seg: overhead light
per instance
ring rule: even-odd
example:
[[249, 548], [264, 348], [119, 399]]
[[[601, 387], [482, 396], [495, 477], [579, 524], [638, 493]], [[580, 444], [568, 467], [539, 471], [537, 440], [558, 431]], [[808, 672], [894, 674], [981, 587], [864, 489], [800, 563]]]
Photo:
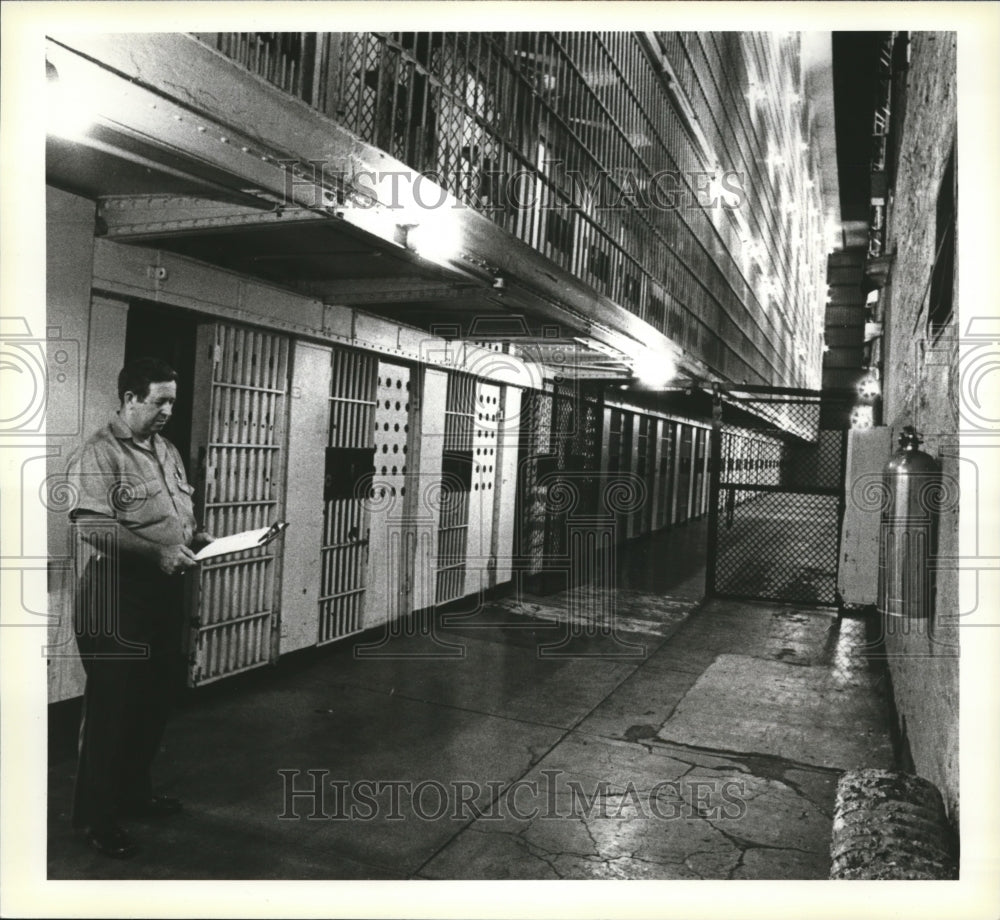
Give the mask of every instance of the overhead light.
[[46, 125], [48, 134], [70, 140], [81, 140], [94, 125], [97, 117], [94, 108], [94, 94], [78, 80], [66, 80], [61, 78], [56, 67], [46, 60], [47, 88], [45, 103], [46, 107]]
[[663, 352], [655, 353], [651, 351], [645, 351], [633, 362], [633, 374], [641, 385], [652, 388], [656, 388], [664, 386], [672, 380], [676, 374], [676, 363], [673, 356]]
[[857, 406], [852, 410], [850, 418], [852, 429], [869, 429], [874, 427], [874, 410], [872, 406], [869, 405], [865, 406]]
[[446, 219], [451, 215], [437, 215], [432, 219], [426, 219], [416, 223], [401, 225], [405, 232], [405, 247], [425, 259], [439, 263], [446, 263], [459, 257], [462, 249], [462, 237], [457, 223], [452, 219]]
[[858, 392], [862, 399], [870, 401], [875, 399], [881, 395], [881, 387], [880, 382], [874, 374], [870, 374], [860, 380], [857, 386]]

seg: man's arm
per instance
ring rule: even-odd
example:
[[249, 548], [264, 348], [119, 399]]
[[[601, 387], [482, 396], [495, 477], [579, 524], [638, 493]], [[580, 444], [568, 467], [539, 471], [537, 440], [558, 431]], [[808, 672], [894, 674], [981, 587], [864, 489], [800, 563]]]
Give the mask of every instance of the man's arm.
[[[165, 574], [175, 574], [198, 565], [192, 550], [182, 544], [166, 546], [155, 543], [137, 535], [112, 518], [105, 515], [86, 511], [77, 511], [71, 519], [80, 537], [94, 548], [102, 551], [106, 549], [105, 541], [111, 531], [113, 540], [121, 552], [136, 555], [154, 562]], [[88, 527], [88, 523], [98, 525], [95, 527]]]

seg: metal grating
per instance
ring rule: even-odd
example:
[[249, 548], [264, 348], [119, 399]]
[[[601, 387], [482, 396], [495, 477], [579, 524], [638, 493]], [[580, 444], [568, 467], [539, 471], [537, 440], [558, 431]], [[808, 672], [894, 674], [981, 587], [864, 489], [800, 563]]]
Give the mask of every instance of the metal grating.
[[818, 430], [811, 441], [792, 435], [791, 431], [812, 431], [821, 410], [819, 394], [804, 397], [800, 391], [794, 395], [771, 394], [757, 398], [732, 399], [723, 406], [723, 418], [714, 434], [718, 458], [714, 465], [710, 499], [709, 586], [714, 595], [830, 606], [837, 602], [836, 584], [842, 514], [846, 436], [842, 430]]
[[[356, 482], [349, 490], [349, 495], [324, 501], [324, 528], [321, 549], [321, 580], [319, 603], [319, 645], [363, 630], [363, 613], [368, 557], [369, 512], [365, 501], [364, 482]], [[368, 448], [373, 447], [377, 361], [374, 356], [351, 350], [333, 348], [331, 373], [329, 447], [337, 449]]]
[[[215, 324], [205, 488], [204, 525], [209, 532], [220, 535], [267, 526], [281, 517], [284, 470], [284, 440], [289, 344], [285, 337], [241, 327]], [[191, 684], [199, 685], [265, 664], [271, 659], [272, 627], [276, 605], [276, 561], [272, 547], [206, 561], [199, 569], [197, 613], [194, 618]]]
[[469, 521], [469, 506], [472, 488], [472, 460], [476, 435], [476, 379], [470, 375], [452, 372], [448, 379], [446, 398], [444, 451], [441, 504], [438, 532], [435, 601], [440, 604], [462, 597], [464, 593]]

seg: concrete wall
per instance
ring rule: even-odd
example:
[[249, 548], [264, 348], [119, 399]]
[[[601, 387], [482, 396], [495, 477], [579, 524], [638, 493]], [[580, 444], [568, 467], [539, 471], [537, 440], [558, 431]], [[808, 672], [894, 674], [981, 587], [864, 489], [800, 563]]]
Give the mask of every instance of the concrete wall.
[[[92, 314], [91, 294], [95, 209], [94, 202], [49, 187], [46, 196], [47, 224], [46, 270], [47, 391], [46, 408], [47, 545], [48, 563], [49, 630], [47, 664], [50, 699], [66, 698], [82, 693], [84, 674], [76, 654], [72, 630], [72, 588], [75, 578], [67, 515], [69, 494], [63, 481], [67, 460], [86, 434], [95, 408], [87, 404], [85, 381], [100, 371], [101, 358], [115, 342], [114, 328], [104, 328], [105, 312], [98, 306]], [[93, 368], [87, 357], [92, 343], [94, 353]], [[122, 350], [124, 346], [124, 322], [120, 326]]]
[[[914, 33], [894, 200], [888, 218], [888, 252], [896, 251], [890, 282], [883, 292], [886, 322], [884, 361], [884, 423], [891, 429], [894, 444], [902, 426], [912, 423], [925, 439], [923, 449], [940, 460], [946, 487], [958, 481], [958, 348], [953, 329], [933, 338], [927, 325], [929, 279], [935, 256], [936, 200], [956, 131], [956, 38], [954, 33]], [[942, 570], [938, 575], [934, 616], [929, 622], [888, 619], [886, 641], [899, 720], [916, 771], [937, 784], [953, 817], [957, 820], [959, 788], [959, 666], [957, 654], [958, 577], [955, 571]], [[954, 501], [940, 515], [938, 554], [958, 556], [958, 508]], [[954, 302], [958, 305], [958, 281], [956, 276]]]

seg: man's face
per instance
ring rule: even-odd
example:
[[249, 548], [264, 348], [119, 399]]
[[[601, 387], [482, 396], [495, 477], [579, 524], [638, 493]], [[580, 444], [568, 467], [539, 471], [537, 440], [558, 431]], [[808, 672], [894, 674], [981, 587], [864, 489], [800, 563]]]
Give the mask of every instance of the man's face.
[[135, 435], [144, 438], [162, 430], [171, 416], [176, 397], [176, 381], [151, 382], [146, 399], [139, 400], [134, 392], [128, 391], [124, 394], [123, 417]]

